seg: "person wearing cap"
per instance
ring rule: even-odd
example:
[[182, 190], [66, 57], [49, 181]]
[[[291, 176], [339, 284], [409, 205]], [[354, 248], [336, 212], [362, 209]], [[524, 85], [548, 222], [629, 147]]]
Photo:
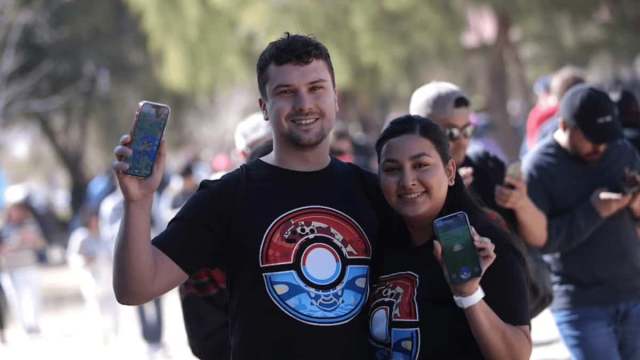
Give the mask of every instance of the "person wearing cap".
[[272, 133], [270, 123], [264, 119], [263, 114], [258, 112], [252, 114], [237, 124], [234, 133], [234, 139], [236, 150], [240, 155], [243, 162], [250, 158], [253, 150], [272, 139]]
[[605, 92], [587, 84], [576, 86], [567, 92], [561, 102], [559, 112], [560, 117], [559, 128], [524, 158], [524, 171], [530, 197], [548, 217], [548, 238], [539, 246], [551, 268], [554, 297], [551, 309], [561, 335], [574, 359], [640, 359], [640, 239], [634, 227], [640, 217], [640, 199], [637, 195], [624, 193], [623, 180], [627, 171], [640, 169], [640, 157], [630, 144], [622, 139], [621, 128], [616, 116], [615, 105]]
[[473, 125], [470, 119], [470, 101], [458, 86], [447, 82], [431, 82], [417, 89], [411, 97], [410, 106], [410, 113], [430, 118], [443, 127], [449, 139], [450, 149], [454, 160], [459, 167], [459, 172], [468, 188], [485, 206], [501, 215], [507, 222], [512, 230], [516, 232], [528, 243], [540, 243], [545, 239], [546, 235], [545, 227], [546, 221], [544, 214], [538, 209], [528, 197], [524, 180], [514, 176], [506, 176], [506, 166], [500, 159], [486, 151], [480, 151], [467, 154], [473, 130]]

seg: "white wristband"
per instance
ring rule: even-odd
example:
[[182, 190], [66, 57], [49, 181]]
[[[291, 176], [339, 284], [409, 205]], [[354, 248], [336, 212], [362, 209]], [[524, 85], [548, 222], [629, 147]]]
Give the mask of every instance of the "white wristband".
[[464, 297], [453, 296], [455, 302], [458, 307], [465, 309], [470, 307], [480, 302], [484, 298], [485, 294], [480, 285], [477, 290], [472, 294], [468, 296]]

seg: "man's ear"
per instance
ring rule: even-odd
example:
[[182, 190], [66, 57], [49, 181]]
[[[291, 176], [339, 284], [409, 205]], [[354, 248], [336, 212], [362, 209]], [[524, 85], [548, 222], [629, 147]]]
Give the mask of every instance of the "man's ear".
[[455, 182], [456, 171], [457, 167], [455, 160], [451, 159], [450, 159], [445, 166], [445, 172], [447, 176], [449, 186], [453, 186]]
[[336, 89], [334, 90], [335, 94], [335, 104], [336, 112], [340, 111], [339, 110], [339, 101], [338, 90]]
[[259, 98], [258, 101], [259, 106], [265, 120], [268, 120], [268, 116], [267, 105], [265, 101], [261, 98]]

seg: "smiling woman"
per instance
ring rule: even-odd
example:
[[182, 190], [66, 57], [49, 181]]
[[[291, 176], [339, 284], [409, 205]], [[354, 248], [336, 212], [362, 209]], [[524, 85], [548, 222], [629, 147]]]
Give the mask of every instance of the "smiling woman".
[[[380, 184], [386, 200], [403, 219], [408, 231], [408, 242], [398, 236], [395, 247], [385, 250], [370, 304], [370, 333], [377, 359], [389, 359], [399, 357], [410, 359], [435, 358], [463, 358], [528, 359], [532, 348], [529, 325], [526, 282], [522, 259], [509, 242], [508, 235], [498, 228], [468, 194], [449, 152], [448, 138], [443, 130], [431, 120], [418, 116], [407, 115], [391, 121], [375, 144], [380, 164]], [[452, 284], [443, 265], [443, 258], [449, 255], [434, 238], [433, 223], [436, 218], [462, 211], [466, 213], [475, 229], [471, 232], [482, 270], [481, 276]]]

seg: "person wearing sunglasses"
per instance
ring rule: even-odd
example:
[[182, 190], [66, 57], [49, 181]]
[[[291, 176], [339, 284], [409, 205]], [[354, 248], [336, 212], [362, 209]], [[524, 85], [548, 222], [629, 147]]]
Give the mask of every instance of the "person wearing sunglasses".
[[470, 102], [467, 96], [455, 85], [447, 82], [431, 82], [417, 89], [411, 97], [410, 114], [423, 116], [433, 120], [443, 127], [449, 140], [451, 154], [459, 168], [459, 172], [467, 186], [471, 185], [474, 181], [474, 170], [466, 153], [469, 147], [474, 128], [470, 120]]
[[[451, 83], [437, 81], [428, 83], [415, 90], [410, 99], [410, 114], [430, 118], [443, 128], [448, 138], [451, 155], [458, 166], [458, 171], [469, 190], [489, 210], [493, 212], [497, 220], [524, 240], [527, 245], [543, 244], [547, 236], [547, 221], [545, 216], [528, 197], [526, 183], [517, 174], [507, 174], [505, 163], [496, 156], [484, 150], [468, 152], [474, 129], [470, 119], [471, 111], [471, 103], [469, 99], [459, 87]], [[533, 316], [542, 309], [532, 308], [531, 312]], [[537, 301], [529, 301], [534, 305]]]
[[470, 123], [465, 125], [461, 128], [454, 127], [446, 128], [445, 133], [450, 142], [455, 142], [462, 138], [466, 139], [470, 139], [473, 134], [475, 129], [473, 125]]

